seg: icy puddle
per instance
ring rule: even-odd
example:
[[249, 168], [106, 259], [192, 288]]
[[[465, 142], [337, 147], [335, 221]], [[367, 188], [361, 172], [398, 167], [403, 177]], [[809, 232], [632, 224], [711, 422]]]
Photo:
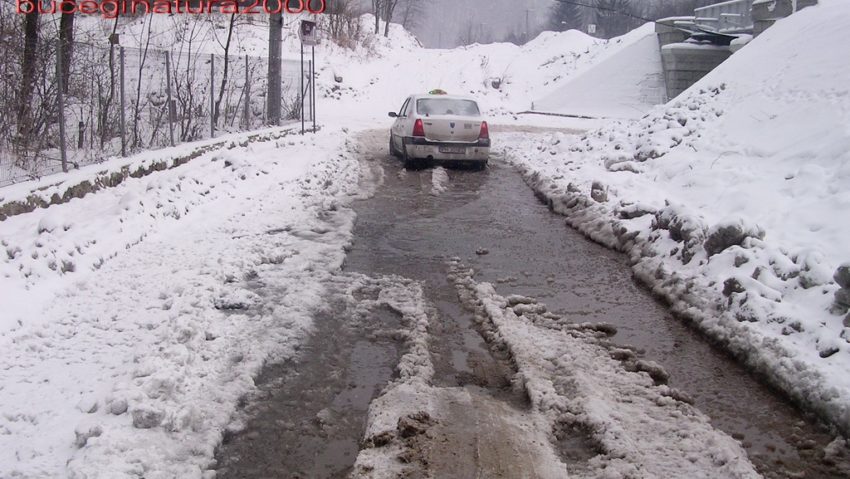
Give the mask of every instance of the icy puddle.
[[[846, 448], [749, 375], [745, 369], [704, 342], [633, 281], [625, 258], [584, 238], [538, 202], [518, 174], [497, 162], [485, 172], [446, 170], [401, 171], [399, 162], [385, 156], [383, 135], [368, 138], [363, 161], [371, 168], [384, 168], [383, 183], [372, 198], [354, 204], [358, 215], [354, 243], [346, 261], [346, 270], [371, 276], [398, 275], [420, 283], [431, 312], [429, 352], [432, 370], [427, 377], [428, 394], [417, 388], [395, 388], [372, 404], [371, 414], [381, 421], [379, 412], [402, 402], [410, 408], [408, 414], [430, 446], [417, 445], [419, 434], [408, 437], [391, 423], [393, 440], [367, 436], [367, 446], [389, 443], [402, 462], [418, 462], [431, 473], [446, 465], [492, 471], [492, 464], [449, 459], [466, 454], [463, 441], [474, 441], [494, 447], [506, 446], [505, 438], [469, 425], [486, 422], [468, 411], [501, 415], [510, 424], [534, 424], [542, 419], [532, 413], [527, 390], [515, 383], [518, 360], [498, 332], [490, 331], [499, 320], [518, 329], [510, 333], [533, 345], [538, 340], [540, 351], [524, 355], [526, 361], [550, 364], [541, 369], [561, 398], [584, 392], [628, 407], [646, 400], [659, 436], [648, 436], [657, 450], [691, 440], [693, 456], [687, 458], [700, 471], [689, 477], [754, 477], [735, 449], [742, 447], [761, 475], [771, 478], [848, 478]], [[572, 476], [589, 477], [608, 465], [628, 473], [627, 454], [617, 459], [599, 438], [616, 440], [616, 431], [588, 430], [568, 406], [547, 405], [554, 431], [541, 422], [532, 444], [544, 435], [549, 443], [523, 451], [505, 452], [513, 460], [528, 464], [555, 451]], [[610, 356], [624, 362], [610, 371], [608, 384], [593, 385], [594, 359]], [[368, 467], [354, 472], [362, 477], [391, 477], [372, 467], [380, 462], [370, 448], [360, 453]], [[627, 396], [632, 379], [617, 372], [629, 369], [649, 372], [634, 398]], [[639, 478], [649, 470], [676, 471], [681, 465], [661, 459], [650, 466], [632, 463]], [[704, 465], [700, 441], [713, 442], [724, 456]], [[462, 288], [452, 282], [451, 268], [473, 269]], [[558, 358], [545, 353], [571, 343], [582, 353], [574, 358], [568, 346]], [[711, 424], [727, 434], [715, 435], [689, 402], [710, 417]], [[474, 296], [464, 308], [457, 295], [464, 287]], [[548, 477], [545, 471], [521, 475], [504, 472], [501, 477]], [[436, 450], [437, 437], [455, 446]], [[568, 358], [581, 370], [570, 376]], [[545, 394], [534, 399], [535, 408], [546, 401]], [[534, 370], [522, 371], [527, 385]], [[670, 386], [653, 386], [649, 376]], [[670, 428], [663, 427], [665, 414], [670, 416]], [[469, 432], [452, 439], [458, 428]], [[483, 283], [492, 283], [493, 292], [481, 287]], [[636, 418], [632, 426], [639, 429], [642, 420]], [[490, 302], [486, 315], [480, 304]]]
[[246, 401], [240, 416], [229, 428], [218, 454], [218, 478], [346, 478], [359, 451], [369, 403], [394, 376], [401, 348], [396, 332], [401, 326], [401, 315], [375, 300], [381, 291], [382, 282], [358, 276], [338, 276], [327, 282], [327, 305], [315, 314], [315, 330], [294, 361], [266, 366], [257, 380], [258, 391]]

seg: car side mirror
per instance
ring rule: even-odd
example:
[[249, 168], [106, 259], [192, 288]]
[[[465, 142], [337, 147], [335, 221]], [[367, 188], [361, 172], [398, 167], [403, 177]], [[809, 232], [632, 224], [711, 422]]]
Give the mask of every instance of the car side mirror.
[[389, 111], [388, 116], [392, 118], [397, 118], [398, 116], [399, 115], [395, 112], [390, 112]]

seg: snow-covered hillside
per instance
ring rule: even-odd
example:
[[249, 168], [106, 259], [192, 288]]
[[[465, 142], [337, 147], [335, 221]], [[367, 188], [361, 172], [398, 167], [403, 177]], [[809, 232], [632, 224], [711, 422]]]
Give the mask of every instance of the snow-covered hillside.
[[577, 62], [576, 71], [565, 84], [534, 102], [535, 111], [606, 118], [640, 118], [653, 107], [667, 101], [658, 38], [653, 24], [647, 24], [619, 38], [601, 44], [588, 55]]
[[560, 134], [512, 148], [512, 156], [522, 165], [533, 184], [577, 227], [599, 241], [629, 251], [636, 262], [635, 273], [674, 303], [676, 309], [782, 387], [850, 431], [850, 324], [847, 274], [835, 272], [850, 259], [850, 189], [850, 65], [840, 53], [840, 45], [850, 45], [850, 4], [837, 0], [826, 0], [779, 22], [681, 96], [636, 122], [615, 122], [580, 139]]

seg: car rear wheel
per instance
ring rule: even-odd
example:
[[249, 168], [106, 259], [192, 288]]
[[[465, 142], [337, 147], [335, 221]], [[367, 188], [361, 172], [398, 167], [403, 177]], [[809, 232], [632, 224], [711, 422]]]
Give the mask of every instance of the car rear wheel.
[[402, 145], [402, 149], [401, 156], [403, 164], [405, 169], [409, 170], [413, 170], [418, 169], [419, 163], [416, 159], [408, 155], [406, 145]]
[[393, 139], [393, 135], [391, 134], [389, 142], [389, 151], [391, 155], [392, 156], [397, 158], [401, 157], [401, 155], [399, 151], [395, 148]]

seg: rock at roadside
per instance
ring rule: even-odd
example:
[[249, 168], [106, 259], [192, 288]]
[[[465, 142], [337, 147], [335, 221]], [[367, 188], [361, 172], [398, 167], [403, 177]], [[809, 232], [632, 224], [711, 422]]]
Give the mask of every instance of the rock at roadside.
[[839, 266], [834, 274], [833, 278], [838, 285], [845, 289], [850, 289], [850, 262], [843, 264]]
[[603, 185], [597, 181], [593, 181], [591, 189], [591, 197], [595, 202], [603, 203], [608, 201], [608, 195], [607, 191]]
[[847, 313], [850, 309], [850, 289], [841, 288], [836, 291], [834, 296], [833, 311], [838, 314], [842, 314]]
[[95, 437], [99, 437], [103, 433], [102, 426], [95, 424], [81, 424], [75, 428], [75, 441], [74, 443], [79, 449], [85, 446], [90, 438]]
[[742, 220], [726, 222], [714, 226], [708, 232], [703, 246], [709, 256], [717, 254], [732, 246], [741, 245], [747, 237], [755, 237], [759, 239], [763, 239], [765, 235], [764, 231], [760, 228], [756, 226], [746, 226]]
[[159, 426], [162, 422], [165, 416], [163, 411], [150, 407], [142, 406], [132, 410], [133, 426], [140, 429], [150, 429]]
[[407, 438], [424, 434], [433, 423], [433, 421], [428, 413], [424, 412], [420, 412], [407, 416], [401, 417], [398, 421], [397, 429], [400, 437]]

